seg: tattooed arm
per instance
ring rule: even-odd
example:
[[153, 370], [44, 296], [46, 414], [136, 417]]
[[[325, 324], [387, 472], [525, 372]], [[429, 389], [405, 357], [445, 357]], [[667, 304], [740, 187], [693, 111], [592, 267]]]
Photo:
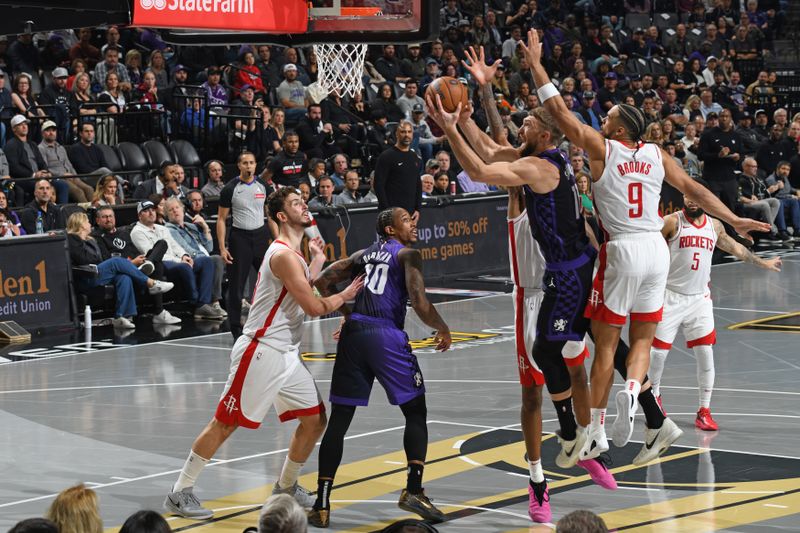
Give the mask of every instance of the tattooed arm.
[[495, 103], [491, 84], [485, 84], [480, 87], [480, 97], [481, 105], [485, 113], [490, 129], [492, 138], [497, 144], [508, 146], [509, 144], [504, 131], [504, 127], [499, 112]]
[[[318, 277], [314, 279], [313, 284], [324, 298], [336, 293], [336, 286], [341, 283], [351, 278], [357, 265], [357, 262], [363, 253], [362, 249], [349, 257], [335, 262], [330, 265], [320, 273]], [[349, 316], [351, 311], [347, 305], [342, 305], [339, 310], [345, 317]]]
[[422, 255], [417, 249], [405, 248], [398, 253], [398, 259], [403, 264], [405, 272], [405, 281], [412, 307], [422, 322], [436, 330], [437, 349], [441, 351], [447, 350], [452, 342], [449, 328], [443, 320], [436, 309], [426, 297], [422, 268]]
[[755, 255], [742, 245], [727, 235], [721, 222], [711, 217], [714, 227], [718, 235], [716, 246], [722, 250], [747, 263], [769, 270], [780, 272], [781, 268], [781, 260], [779, 256], [768, 260], [765, 260]]

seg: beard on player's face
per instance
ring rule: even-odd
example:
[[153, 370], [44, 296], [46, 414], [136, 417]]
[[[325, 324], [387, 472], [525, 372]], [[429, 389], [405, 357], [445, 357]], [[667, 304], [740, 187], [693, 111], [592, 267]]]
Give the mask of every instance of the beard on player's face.
[[687, 204], [684, 209], [687, 216], [694, 219], [700, 218], [704, 214], [704, 210], [699, 206], [695, 204]]

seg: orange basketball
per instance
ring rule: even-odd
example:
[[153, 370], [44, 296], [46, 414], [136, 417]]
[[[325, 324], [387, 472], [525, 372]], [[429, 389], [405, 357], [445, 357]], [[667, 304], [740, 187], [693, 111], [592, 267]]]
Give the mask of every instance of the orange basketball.
[[426, 96], [430, 95], [435, 104], [435, 95], [439, 94], [444, 110], [448, 112], [455, 112], [459, 103], [461, 103], [463, 109], [468, 103], [468, 89], [465, 83], [456, 78], [446, 76], [435, 79], [429, 86], [426, 91]]

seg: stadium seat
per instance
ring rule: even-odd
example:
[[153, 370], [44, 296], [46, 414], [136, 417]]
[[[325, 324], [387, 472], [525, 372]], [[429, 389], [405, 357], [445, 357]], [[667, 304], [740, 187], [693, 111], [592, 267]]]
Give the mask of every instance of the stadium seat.
[[183, 166], [185, 171], [191, 188], [200, 188], [205, 182], [205, 177], [201, 172], [202, 161], [194, 146], [190, 142], [183, 140], [175, 140], [170, 142], [169, 148], [172, 156], [172, 160]]
[[170, 151], [161, 141], [155, 140], [149, 140], [142, 143], [141, 147], [146, 157], [150, 169], [159, 169], [162, 164], [175, 161], [173, 155]]
[[663, 30], [667, 28], [674, 28], [678, 23], [678, 15], [675, 13], [656, 13], [654, 16], [654, 23], [659, 30]]
[[119, 171], [123, 170], [123, 166], [119, 155], [115, 149], [111, 146], [103, 144], [96, 144], [101, 151], [105, 159], [107, 168], [113, 171]]
[[124, 171], [136, 171], [129, 175], [129, 180], [134, 187], [147, 178], [150, 169], [146, 154], [142, 150], [139, 145], [131, 142], [123, 142], [116, 145]]
[[634, 30], [640, 28], [644, 29], [650, 26], [651, 23], [649, 14], [635, 13], [628, 13], [625, 17], [625, 27]]

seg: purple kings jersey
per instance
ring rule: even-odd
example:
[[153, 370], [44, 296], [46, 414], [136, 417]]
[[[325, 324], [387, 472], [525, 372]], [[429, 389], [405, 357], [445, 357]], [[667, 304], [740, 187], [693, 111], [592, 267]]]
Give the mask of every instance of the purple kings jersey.
[[397, 254], [405, 247], [397, 241], [391, 239], [384, 242], [379, 242], [367, 248], [358, 261], [359, 270], [363, 269], [366, 275], [363, 289], [356, 298], [353, 312], [366, 316], [383, 319], [390, 321], [399, 329], [403, 330], [408, 296], [405, 280], [405, 273], [404, 268], [397, 258]]

